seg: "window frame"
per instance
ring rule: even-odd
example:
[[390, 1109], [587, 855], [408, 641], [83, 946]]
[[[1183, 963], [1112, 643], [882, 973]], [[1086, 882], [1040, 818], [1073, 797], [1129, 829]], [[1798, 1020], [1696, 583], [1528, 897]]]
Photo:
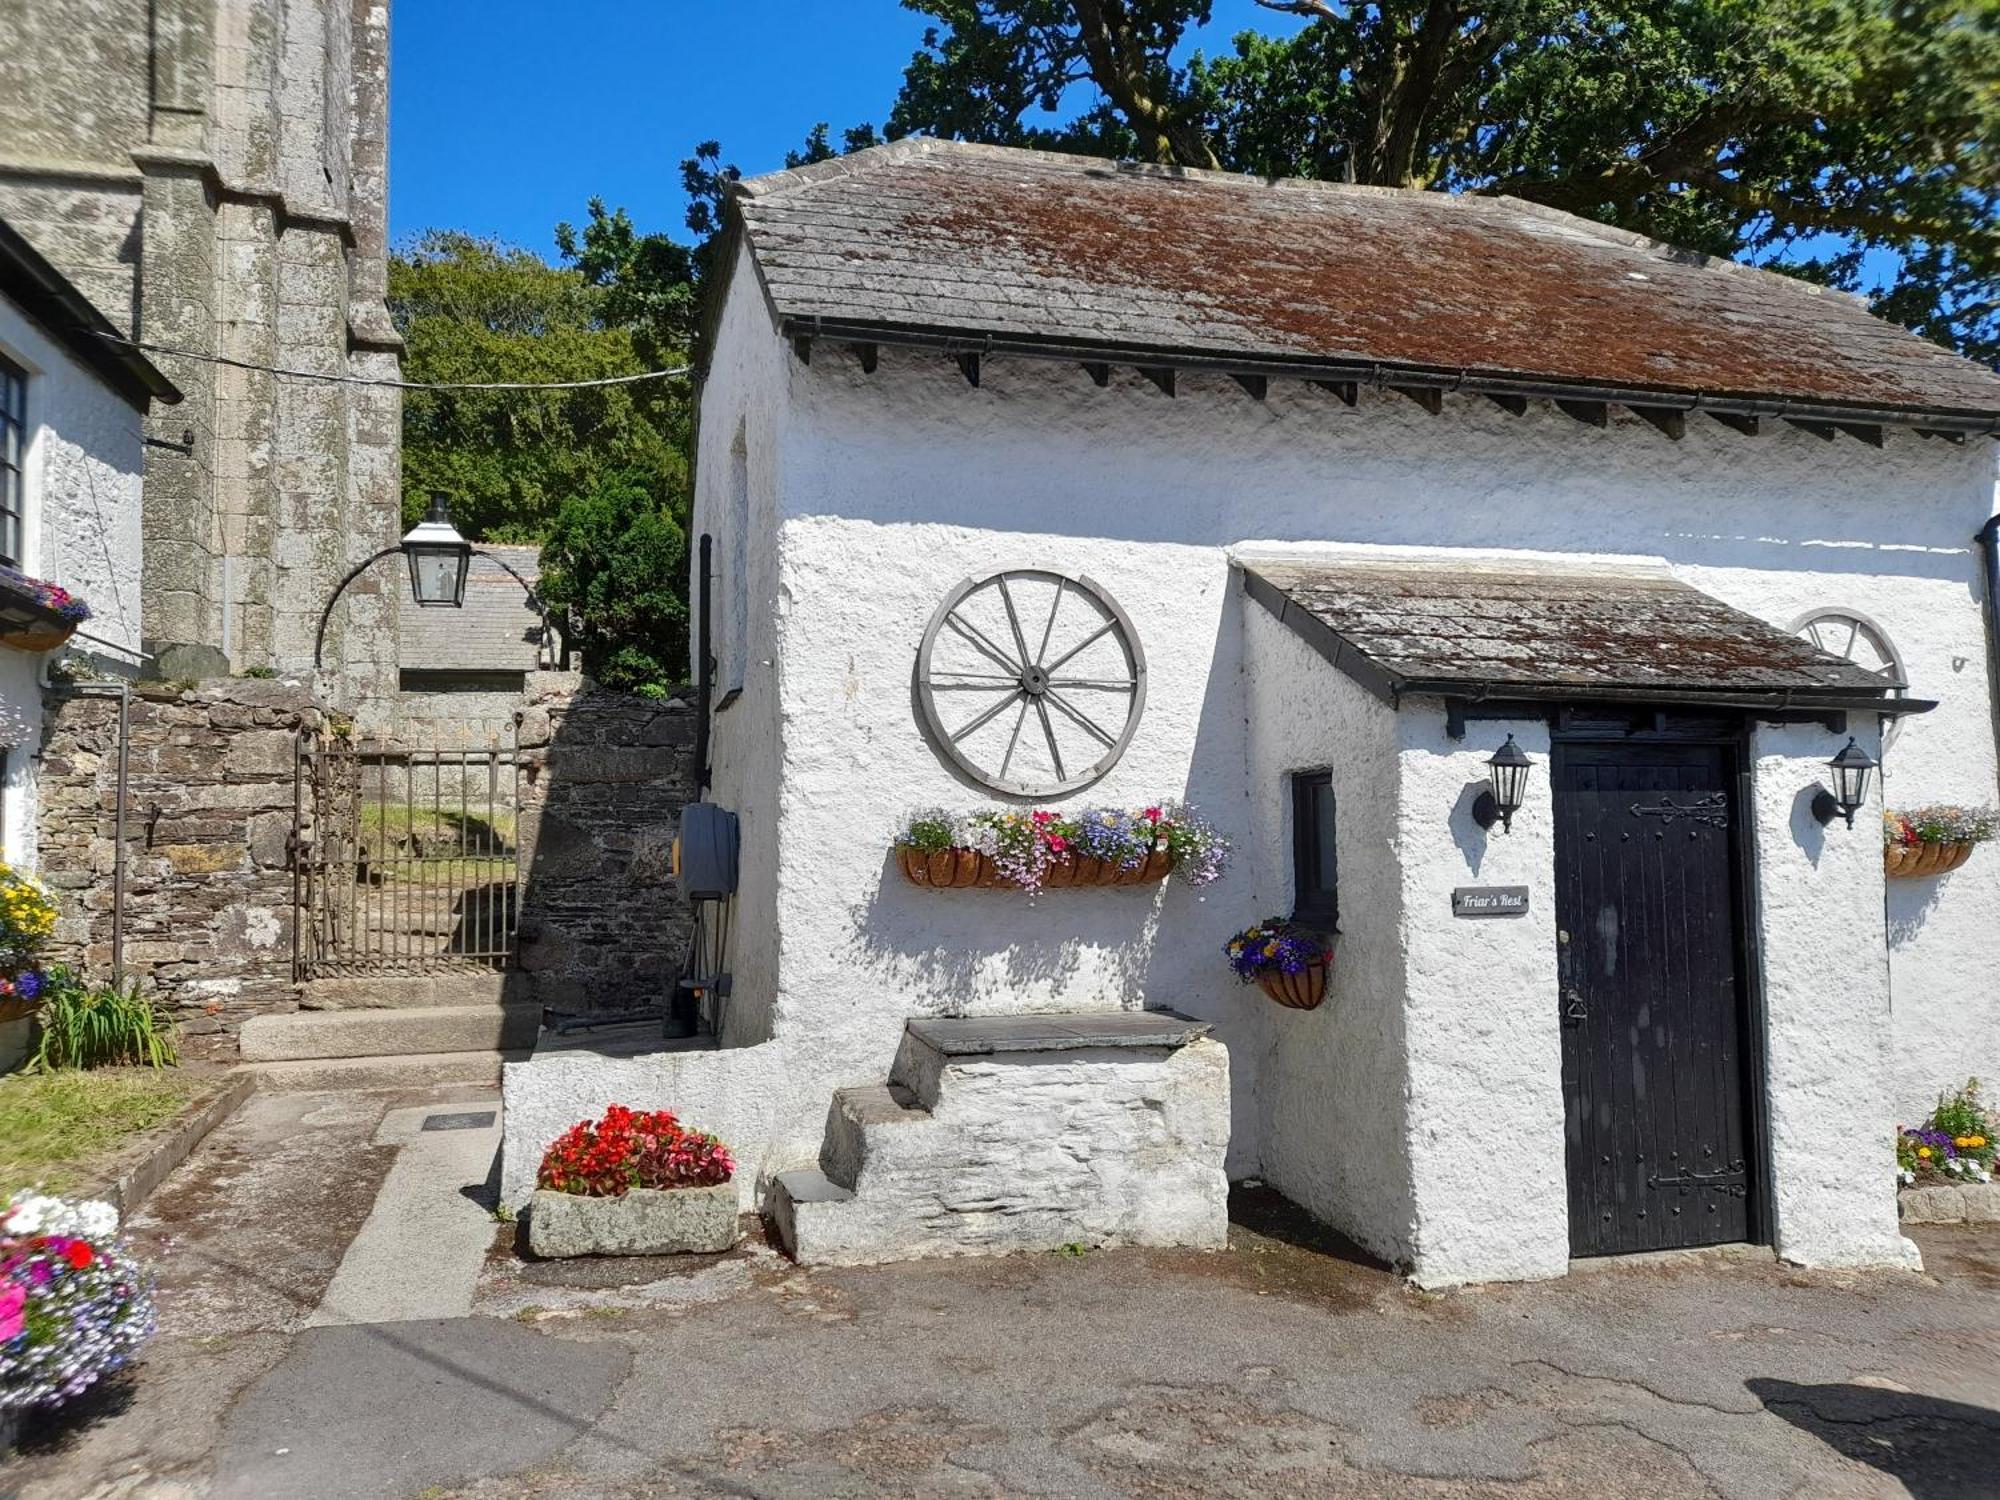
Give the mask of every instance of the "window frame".
[[[1337, 838], [1338, 799], [1331, 770], [1298, 770], [1289, 774], [1293, 865], [1292, 920], [1300, 925], [1330, 933], [1338, 933], [1338, 861]], [[1329, 821], [1334, 832], [1333, 848], [1321, 850], [1316, 795], [1322, 793], [1329, 802]], [[1318, 882], [1323, 853], [1330, 868], [1330, 884], [1323, 886]]]
[[29, 432], [27, 421], [29, 371], [0, 353], [0, 563], [18, 569], [26, 567], [28, 486], [26, 469]]

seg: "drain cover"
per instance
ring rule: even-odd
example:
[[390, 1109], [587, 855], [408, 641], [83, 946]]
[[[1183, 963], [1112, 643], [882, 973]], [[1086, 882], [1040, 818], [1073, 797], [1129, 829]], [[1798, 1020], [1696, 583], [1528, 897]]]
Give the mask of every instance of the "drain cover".
[[496, 1111], [441, 1113], [427, 1116], [419, 1129], [423, 1131], [469, 1130], [490, 1128], [496, 1121]]

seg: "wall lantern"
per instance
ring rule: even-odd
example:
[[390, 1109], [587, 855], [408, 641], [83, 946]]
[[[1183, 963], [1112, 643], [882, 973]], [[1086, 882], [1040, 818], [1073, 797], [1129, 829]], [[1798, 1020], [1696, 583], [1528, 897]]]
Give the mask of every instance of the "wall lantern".
[[1491, 773], [1490, 788], [1480, 793], [1472, 809], [1473, 818], [1482, 828], [1489, 829], [1498, 821], [1506, 832], [1511, 832], [1511, 818], [1523, 803], [1528, 775], [1533, 763], [1510, 734], [1503, 745], [1488, 761]]
[[445, 493], [434, 491], [425, 518], [402, 538], [401, 549], [408, 559], [414, 600], [421, 607], [461, 607], [472, 547], [451, 523]]
[[1836, 815], [1843, 816], [1847, 827], [1852, 828], [1856, 812], [1864, 805], [1871, 774], [1880, 764], [1850, 738], [1846, 745], [1828, 764], [1833, 773], [1834, 789], [1831, 793], [1823, 787], [1818, 789], [1812, 803], [1812, 813], [1822, 825], [1829, 824]]

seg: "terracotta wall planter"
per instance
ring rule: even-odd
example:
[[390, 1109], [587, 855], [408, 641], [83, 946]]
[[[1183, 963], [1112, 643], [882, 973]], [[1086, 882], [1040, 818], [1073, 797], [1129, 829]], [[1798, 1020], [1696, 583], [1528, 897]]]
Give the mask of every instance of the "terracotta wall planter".
[[17, 626], [0, 631], [0, 645], [27, 652], [42, 652], [57, 649], [69, 641], [78, 627], [74, 622], [61, 621], [54, 623]]
[[[934, 888], [1014, 888], [1015, 883], [1001, 874], [990, 857], [974, 850], [958, 848], [928, 853], [908, 848], [896, 849], [897, 866], [911, 884]], [[1129, 868], [1083, 856], [1066, 855], [1050, 862], [1043, 884], [1047, 890], [1156, 884], [1164, 880], [1172, 870], [1172, 858], [1165, 850], [1155, 850], [1142, 864]]]
[[1970, 842], [1928, 842], [1912, 845], [1885, 845], [1884, 856], [1885, 875], [1894, 878], [1907, 878], [1942, 874], [1956, 869], [1968, 860], [1976, 845]]
[[1281, 1006], [1297, 1010], [1316, 1009], [1324, 1001], [1328, 965], [1322, 961], [1315, 961], [1297, 974], [1268, 973], [1257, 976], [1257, 984], [1267, 997]]

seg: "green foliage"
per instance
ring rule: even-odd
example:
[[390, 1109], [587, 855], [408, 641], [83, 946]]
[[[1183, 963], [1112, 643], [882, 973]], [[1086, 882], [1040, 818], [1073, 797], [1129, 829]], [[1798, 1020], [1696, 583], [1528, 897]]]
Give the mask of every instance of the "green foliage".
[[[553, 267], [526, 250], [455, 232], [426, 232], [390, 259], [390, 310], [407, 343], [404, 378], [429, 382], [562, 382], [625, 375], [678, 363], [665, 330], [676, 326], [665, 288], [633, 285], [625, 263], [665, 277], [674, 269], [650, 238], [631, 236], [629, 221], [593, 205], [593, 224], [572, 241], [581, 264]], [[411, 391], [404, 404], [403, 485], [405, 524], [415, 524], [434, 488], [452, 495], [454, 521], [475, 540], [538, 542], [565, 500], [595, 492], [610, 473], [644, 472], [658, 491], [678, 498], [686, 494], [692, 385], [685, 379], [545, 392]]]
[[682, 677], [687, 655], [687, 538], [672, 496], [656, 489], [653, 476], [636, 470], [606, 476], [595, 490], [564, 503], [551, 525], [542, 547], [541, 595], [551, 608], [567, 614], [578, 625], [570, 638], [583, 654], [585, 671], [601, 684], [661, 696]]
[[[2000, 358], [2000, 0], [1487, 0], [1259, 0], [1267, 10], [1296, 18], [1238, 35], [1225, 55], [1174, 60], [1184, 36], [1208, 19], [1210, 0], [904, 0], [937, 21], [909, 66], [887, 130], [1332, 180], [1512, 194], [1704, 251], [1753, 260], [1872, 297], [1879, 313], [1979, 359]], [[1076, 86], [1094, 88], [1095, 103], [1075, 113]]]
[[87, 1072], [67, 1069], [43, 1073], [16, 1072], [0, 1079], [0, 1199], [28, 1186], [63, 1195], [97, 1180], [112, 1158], [140, 1135], [172, 1119], [200, 1097], [214, 1095], [215, 1076], [177, 1070], [98, 1070]]
[[87, 983], [69, 969], [58, 967], [48, 970], [47, 989], [40, 1015], [37, 1048], [28, 1065], [33, 1071], [131, 1065], [159, 1068], [175, 1065], [179, 1059], [175, 1025], [133, 978], [121, 986]]

